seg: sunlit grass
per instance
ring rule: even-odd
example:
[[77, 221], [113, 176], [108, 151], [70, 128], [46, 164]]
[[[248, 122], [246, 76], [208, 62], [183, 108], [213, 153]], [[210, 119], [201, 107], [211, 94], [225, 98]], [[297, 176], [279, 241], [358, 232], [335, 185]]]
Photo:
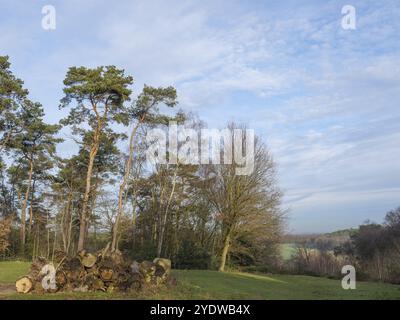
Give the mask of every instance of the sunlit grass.
[[[346, 290], [342, 289], [340, 280], [306, 276], [288, 275], [268, 275], [237, 272], [229, 272], [223, 273], [215, 271], [197, 270], [174, 270], [173, 274], [178, 280], [178, 285], [123, 294], [119, 293], [105, 293], [101, 292], [87, 293], [78, 293], [32, 294], [25, 294], [10, 293], [10, 289], [17, 279], [28, 273], [29, 263], [14, 261], [12, 262], [0, 262], [0, 298], [15, 299], [61, 299], [65, 300], [74, 299], [169, 299], [206, 299], [210, 300], [221, 299], [400, 299], [400, 286], [381, 283], [357, 281], [357, 290]], [[7, 294], [1, 294], [1, 286], [8, 288]]]

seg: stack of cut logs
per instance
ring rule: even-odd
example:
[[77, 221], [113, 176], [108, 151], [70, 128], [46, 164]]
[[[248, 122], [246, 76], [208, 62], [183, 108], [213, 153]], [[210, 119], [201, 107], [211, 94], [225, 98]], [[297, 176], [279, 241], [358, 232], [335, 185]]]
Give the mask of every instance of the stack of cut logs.
[[62, 252], [56, 252], [54, 259], [54, 264], [50, 263], [44, 258], [36, 258], [33, 262], [29, 274], [16, 281], [16, 292], [23, 293], [33, 292], [38, 293], [64, 291], [86, 292], [93, 291], [102, 291], [106, 292], [138, 290], [147, 286], [156, 286], [167, 283], [170, 279], [171, 271], [171, 262], [169, 259], [157, 258], [152, 262], [148, 261], [139, 262], [135, 261], [127, 262], [119, 251], [110, 252], [106, 249], [94, 254], [83, 251], [79, 252], [77, 256], [73, 257], [69, 257]]

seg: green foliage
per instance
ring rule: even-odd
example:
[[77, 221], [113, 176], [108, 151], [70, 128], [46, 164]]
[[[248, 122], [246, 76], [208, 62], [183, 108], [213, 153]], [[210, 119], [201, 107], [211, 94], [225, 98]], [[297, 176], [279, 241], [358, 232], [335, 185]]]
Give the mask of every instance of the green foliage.
[[9, 176], [14, 186], [18, 186], [21, 191], [26, 189], [26, 182], [31, 162], [33, 167], [33, 181], [44, 181], [50, 179], [48, 173], [55, 165], [55, 161], [59, 160], [56, 154], [56, 145], [64, 140], [54, 136], [59, 132], [60, 126], [46, 124], [43, 120], [44, 112], [42, 106], [38, 103], [34, 103], [26, 100], [24, 104], [24, 109], [20, 117], [21, 130], [13, 136], [13, 137], [7, 144], [8, 149], [12, 151], [13, 163], [8, 170]]
[[11, 231], [11, 220], [10, 218], [4, 219], [6, 218], [0, 218], [0, 255], [6, 253], [10, 245], [9, 238]]
[[10, 69], [10, 64], [8, 60], [8, 56], [0, 56], [0, 115], [4, 112], [11, 111], [15, 111], [19, 107], [19, 103], [24, 100], [29, 92], [23, 88], [23, 81], [15, 77], [12, 73]]
[[10, 64], [8, 60], [8, 56], [0, 56], [0, 151], [5, 145], [15, 132], [20, 131], [20, 118], [23, 111], [26, 98], [28, 94], [27, 90], [23, 88], [23, 81], [15, 77], [10, 70]]
[[64, 125], [70, 125], [79, 133], [82, 129], [78, 126], [86, 121], [92, 128], [96, 127], [101, 120], [106, 127], [112, 121], [128, 125], [129, 121], [128, 109], [124, 106], [124, 102], [129, 101], [131, 92], [129, 87], [133, 82], [132, 76], [124, 76], [124, 70], [117, 69], [115, 66], [102, 66], [92, 69], [81, 67], [71, 67], [67, 73], [64, 83], [64, 91], [65, 95], [61, 100], [60, 108], [64, 108], [71, 105], [73, 101], [77, 101], [75, 105], [71, 107], [69, 116], [60, 122]]
[[24, 109], [20, 116], [21, 126], [21, 131], [17, 134], [14, 137], [8, 144], [9, 148], [14, 150], [16, 154], [20, 155], [24, 158], [28, 159], [32, 159], [35, 157], [43, 156], [54, 157], [56, 152], [56, 144], [62, 142], [62, 139], [54, 137], [60, 129], [60, 125], [51, 125], [47, 124], [43, 121], [44, 113], [43, 108], [39, 103], [35, 103], [25, 100]]
[[182, 269], [210, 269], [212, 260], [211, 254], [207, 248], [201, 247], [197, 242], [188, 240], [183, 240], [183, 241], [174, 259], [174, 264], [175, 268]]
[[183, 114], [179, 113], [175, 119], [165, 115], [159, 113], [159, 105], [163, 104], [170, 108], [176, 107], [177, 103], [177, 94], [175, 88], [171, 87], [161, 88], [163, 87], [156, 88], [149, 86], [145, 85], [142, 92], [138, 97], [136, 101], [133, 105], [131, 111], [132, 117], [139, 120], [140, 122], [144, 122], [150, 124], [162, 124], [167, 125], [169, 121], [173, 120], [177, 120], [181, 123], [184, 119]]

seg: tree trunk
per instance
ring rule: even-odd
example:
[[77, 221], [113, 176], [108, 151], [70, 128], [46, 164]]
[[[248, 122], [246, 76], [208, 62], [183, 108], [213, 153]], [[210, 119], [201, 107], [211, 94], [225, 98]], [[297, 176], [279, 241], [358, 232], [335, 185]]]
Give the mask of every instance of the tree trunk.
[[130, 138], [129, 149], [129, 155], [125, 165], [125, 173], [119, 189], [118, 204], [118, 210], [113, 230], [111, 249], [114, 252], [117, 248], [117, 238], [119, 227], [120, 219], [123, 213], [123, 208], [124, 204], [123, 201], [123, 197], [128, 180], [130, 175], [132, 164], [134, 148], [134, 139], [138, 128], [141, 122], [138, 122], [133, 128]]
[[33, 211], [32, 202], [31, 202], [29, 210], [29, 221], [28, 236], [29, 237], [31, 233], [33, 222]]
[[174, 173], [172, 185], [172, 189], [167, 203], [163, 220], [160, 226], [160, 235], [158, 241], [157, 252], [157, 256], [160, 257], [161, 256], [163, 241], [166, 226], [169, 209], [174, 193], [176, 185], [176, 181], [178, 168], [178, 164], [175, 169]]
[[67, 245], [66, 252], [67, 254], [70, 252], [70, 248], [72, 240], [72, 235], [73, 217], [73, 210], [74, 210], [73, 206], [72, 195], [72, 190], [71, 192], [71, 201], [70, 205], [68, 209], [69, 221], [69, 223], [67, 235]]
[[[132, 250], [135, 250], [136, 240], [136, 234], [137, 222], [136, 205], [136, 200], [132, 200]], [[135, 193], [134, 197], [136, 198], [136, 194]]]
[[33, 287], [33, 281], [29, 276], [25, 276], [16, 281], [16, 291], [19, 293], [27, 293], [31, 291]]
[[222, 252], [220, 265], [219, 267], [219, 271], [222, 272], [223, 272], [225, 268], [226, 260], [230, 245], [230, 237], [229, 232], [226, 236], [225, 241], [224, 239], [224, 244]]
[[94, 138], [93, 144], [90, 151], [88, 168], [87, 172], [86, 181], [86, 187], [83, 201], [82, 206], [82, 210], [80, 220], [79, 238], [78, 242], [78, 246], [77, 250], [79, 251], [84, 249], [86, 237], [86, 227], [89, 219], [88, 214], [88, 204], [90, 195], [91, 187], [91, 181], [93, 169], [94, 160], [97, 154], [99, 148], [100, 138], [100, 128], [98, 128], [95, 133]]
[[29, 220], [29, 226], [28, 233], [29, 237], [31, 235], [31, 231], [33, 223], [33, 208], [32, 206], [34, 197], [36, 181], [35, 179], [32, 184], [30, 199], [30, 203]]
[[64, 252], [67, 252], [67, 247], [66, 234], [65, 221], [68, 210], [68, 203], [67, 206], [64, 207], [62, 211], [63, 212], [62, 214], [60, 223], [61, 233], [62, 240]]
[[26, 233], [26, 214], [28, 199], [29, 197], [32, 178], [33, 172], [33, 161], [34, 160], [30, 159], [29, 166], [30, 166], [29, 171], [28, 183], [27, 190], [26, 190], [24, 202], [21, 209], [21, 227], [20, 231], [21, 245], [21, 252], [23, 255], [25, 251]]

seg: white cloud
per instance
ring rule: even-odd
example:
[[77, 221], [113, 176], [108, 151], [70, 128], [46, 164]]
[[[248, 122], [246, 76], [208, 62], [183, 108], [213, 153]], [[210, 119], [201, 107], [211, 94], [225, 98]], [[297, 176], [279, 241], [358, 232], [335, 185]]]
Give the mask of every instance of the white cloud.
[[[246, 4], [235, 1], [117, 1], [111, 6], [108, 1], [72, 1], [56, 4], [58, 24], [55, 33], [45, 33], [40, 28], [40, 3], [24, 5], [9, 1], [5, 12], [14, 13], [16, 18], [0, 20], [0, 44], [12, 57], [14, 67], [30, 89], [34, 98], [43, 102], [47, 110], [48, 120], [56, 122], [63, 115], [56, 109], [61, 95], [62, 81], [68, 66], [114, 64], [126, 69], [136, 79], [135, 93], [145, 83], [152, 85], [176, 85], [182, 107], [197, 111], [208, 121], [222, 125], [228, 120], [244, 120], [264, 134], [279, 165], [280, 180], [295, 213], [300, 217], [307, 211], [316, 212], [318, 206], [340, 204], [342, 211], [351, 210], [362, 211], [364, 194], [372, 194], [380, 190], [387, 194], [376, 200], [383, 207], [394, 195], [400, 176], [399, 157], [400, 73], [399, 8], [396, 1], [376, 2], [355, 0], [358, 22], [356, 31], [343, 30], [340, 26], [341, 5], [334, 1], [292, 2], [292, 7], [278, 3]], [[359, 209], [350, 207], [352, 196]], [[306, 229], [306, 223], [294, 222]]]

